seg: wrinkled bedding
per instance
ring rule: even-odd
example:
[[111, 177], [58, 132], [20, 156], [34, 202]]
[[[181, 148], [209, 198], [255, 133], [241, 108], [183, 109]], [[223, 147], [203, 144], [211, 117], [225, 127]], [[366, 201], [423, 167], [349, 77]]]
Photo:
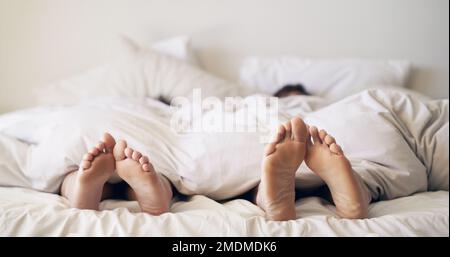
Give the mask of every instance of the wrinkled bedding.
[[170, 212], [157, 217], [139, 212], [138, 202], [110, 200], [102, 201], [99, 211], [69, 209], [67, 200], [55, 194], [38, 192], [28, 189], [0, 187], [0, 236], [7, 236], [445, 236], [449, 237], [449, 197], [446, 191], [420, 193], [412, 196], [371, 204], [368, 219], [360, 220], [339, 219], [335, 212], [334, 207], [320, 198], [310, 197], [301, 199], [296, 203], [297, 220], [282, 222], [267, 221], [262, 210], [246, 200], [235, 200], [222, 203], [197, 194], [184, 201], [175, 201]]
[[[261, 140], [262, 134], [270, 133], [271, 123], [255, 115], [254, 119], [243, 120], [244, 125], [255, 128], [254, 132], [188, 132], [178, 133], [171, 129], [170, 123], [174, 110], [159, 102], [149, 99], [104, 98], [82, 103], [69, 107], [39, 108], [0, 116], [0, 167], [2, 171], [0, 185], [25, 187], [47, 192], [57, 192], [65, 175], [70, 171], [76, 170], [81, 159], [91, 146], [96, 144], [103, 132], [108, 131], [116, 138], [126, 139], [130, 146], [149, 156], [156, 170], [167, 176], [178, 190], [187, 195], [200, 194], [219, 200], [237, 196], [253, 188], [260, 180], [260, 165], [265, 144]], [[449, 140], [448, 111], [448, 100], [430, 101], [424, 102], [407, 94], [388, 90], [368, 90], [330, 105], [323, 105], [318, 98], [310, 97], [292, 97], [280, 100], [278, 118], [281, 123], [297, 115], [302, 116], [307, 123], [326, 130], [335, 137], [352, 163], [354, 169], [366, 183], [373, 200], [391, 199], [429, 190], [448, 190], [448, 144]], [[299, 188], [316, 187], [323, 183], [303, 164], [297, 172], [297, 184]], [[224, 113], [221, 109], [213, 109], [199, 118], [205, 119]], [[250, 107], [244, 107], [235, 112], [227, 112], [223, 115], [248, 115]], [[267, 133], [256, 130], [256, 126], [266, 128]]]
[[[161, 103], [150, 99], [99, 98], [67, 107], [42, 107], [20, 111], [0, 116], [0, 183], [1, 235], [240, 235], [448, 235], [448, 147], [449, 141], [448, 100], [425, 101], [408, 94], [389, 90], [368, 90], [329, 105], [314, 97], [290, 97], [280, 100], [279, 122], [283, 122], [298, 114], [309, 124], [325, 129], [337, 139], [356, 171], [365, 183], [373, 200], [390, 200], [371, 204], [370, 219], [353, 221], [338, 219], [330, 205], [317, 198], [304, 198], [297, 201], [297, 220], [286, 222], [268, 222], [259, 208], [243, 199], [223, 203], [215, 202], [237, 196], [253, 188], [260, 180], [260, 165], [264, 146], [260, 132], [234, 133], [177, 133], [170, 129], [170, 118], [174, 111]], [[58, 190], [65, 175], [69, 172], [77, 169], [82, 156], [106, 130], [116, 138], [126, 139], [130, 146], [149, 156], [156, 169], [167, 177], [181, 193], [194, 196], [185, 202], [176, 201], [172, 207], [173, 213], [155, 217], [139, 213], [135, 202], [107, 201], [102, 203], [103, 212], [69, 209], [66, 200], [55, 194]], [[303, 164], [296, 174], [296, 187], [306, 189], [322, 185], [322, 181]], [[254, 122], [245, 126], [261, 126], [270, 131], [271, 125], [256, 117]], [[215, 114], [218, 110], [211, 110], [204, 118]]]

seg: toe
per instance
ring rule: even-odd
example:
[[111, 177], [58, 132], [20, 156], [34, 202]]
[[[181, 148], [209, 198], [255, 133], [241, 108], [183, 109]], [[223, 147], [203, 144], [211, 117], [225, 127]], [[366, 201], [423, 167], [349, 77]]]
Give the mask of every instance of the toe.
[[338, 145], [336, 143], [332, 143], [334, 144], [331, 144], [329, 148], [331, 149], [329, 150], [335, 154], [343, 154], [342, 148]]
[[325, 130], [321, 129], [319, 132], [319, 138], [320, 138], [323, 143], [325, 139], [325, 138], [328, 134]]
[[103, 151], [105, 148], [105, 144], [104, 143], [100, 141], [100, 142], [97, 143], [96, 147], [100, 152], [104, 152]]
[[265, 156], [269, 156], [271, 154], [275, 152], [276, 148], [276, 143], [269, 143], [265, 148], [265, 152], [264, 150]]
[[139, 159], [139, 163], [143, 165], [144, 164], [149, 163], [149, 160], [147, 156], [143, 156]]
[[142, 154], [140, 152], [136, 151], [134, 151], [132, 155], [132, 159], [136, 161], [140, 161], [139, 160], [142, 156]]
[[307, 129], [306, 125], [302, 119], [298, 117], [296, 117], [291, 120], [292, 132], [294, 140], [298, 142], [302, 142], [304, 143], [306, 142], [307, 134]]
[[311, 129], [309, 125], [306, 125], [307, 131], [306, 137], [306, 141], [309, 146], [312, 145], [312, 140], [310, 130]]
[[142, 170], [148, 172], [152, 171], [153, 170], [153, 166], [149, 163], [144, 163], [146, 164], [142, 164]]
[[276, 143], [277, 144], [283, 140], [285, 136], [286, 130], [284, 126], [285, 125], [280, 125], [277, 130], [276, 135], [273, 137], [272, 142], [269, 143], [265, 148], [265, 156], [267, 156], [275, 152], [276, 147]]
[[93, 155], [94, 157], [98, 155], [100, 153], [99, 149], [98, 149], [95, 147], [93, 148], [89, 151], [89, 154]]
[[131, 148], [127, 147], [124, 151], [126, 157], [128, 158], [132, 158], [132, 155], [134, 151]]
[[285, 124], [284, 123], [285, 133], [285, 138], [283, 139], [287, 140], [291, 140], [292, 134], [292, 130], [291, 123], [290, 121], [288, 122]]
[[126, 141], [122, 140], [121, 140], [114, 146], [113, 150], [113, 154], [116, 161], [120, 161], [126, 158], [125, 151], [126, 147], [127, 149], [127, 145]]
[[320, 144], [322, 143], [320, 139], [319, 134], [317, 127], [313, 126], [311, 126], [310, 129], [310, 133], [313, 140], [313, 143], [316, 144]]
[[82, 161], [81, 166], [83, 170], [89, 169], [91, 166], [91, 162], [89, 161]]
[[95, 157], [91, 154], [88, 153], [83, 156], [83, 161], [92, 161], [94, 158]]
[[276, 143], [278, 143], [283, 140], [284, 136], [285, 136], [286, 130], [284, 126], [282, 125], [280, 125], [277, 130], [277, 132], [275, 136], [273, 141], [271, 142]]
[[147, 163], [142, 165], [142, 169], [147, 172], [148, 172], [152, 169], [150, 169], [150, 164]]
[[116, 144], [115, 140], [112, 136], [112, 135], [108, 133], [104, 133], [103, 138], [102, 136], [102, 141], [105, 145], [105, 147], [107, 150], [107, 151], [111, 152], [114, 148]]
[[330, 135], [326, 135], [324, 139], [323, 138], [323, 142], [326, 142], [324, 143], [330, 146], [334, 143], [336, 143], [335, 138]]

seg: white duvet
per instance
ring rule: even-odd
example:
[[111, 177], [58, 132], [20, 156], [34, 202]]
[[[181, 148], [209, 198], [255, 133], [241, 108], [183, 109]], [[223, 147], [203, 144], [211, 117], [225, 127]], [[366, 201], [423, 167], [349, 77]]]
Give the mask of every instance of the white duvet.
[[[30, 188], [46, 192], [57, 192], [66, 173], [77, 168], [82, 156], [98, 139], [105, 130], [117, 137], [126, 139], [130, 145], [150, 157], [156, 169], [166, 175], [181, 193], [190, 195], [203, 195], [216, 200], [225, 199], [244, 193], [256, 185], [259, 180], [261, 158], [264, 145], [259, 141], [260, 133], [190, 133], [178, 134], [170, 129], [169, 124], [172, 111], [161, 103], [148, 99], [105, 98], [83, 103], [69, 107], [37, 108], [0, 116], [0, 185]], [[407, 94], [388, 90], [369, 90], [325, 107], [318, 98], [292, 97], [280, 101], [280, 123], [296, 115], [303, 117], [307, 123], [323, 128], [336, 137], [358, 173], [367, 185], [374, 200], [394, 199], [429, 190], [448, 190], [448, 100], [432, 101], [425, 102]], [[297, 173], [297, 187], [319, 186], [322, 181], [302, 165]], [[302, 224], [304, 233], [290, 232], [282, 225], [269, 225], [271, 235], [295, 235], [308, 234], [308, 222], [300, 220], [291, 224]], [[184, 219], [192, 219], [191, 215], [180, 213], [174, 219], [171, 213], [164, 216], [176, 224]], [[65, 210], [79, 215], [110, 216], [111, 212], [93, 214], [88, 211]], [[11, 217], [7, 216], [10, 205], [14, 206], [14, 201], [2, 205], [3, 211], [2, 223]], [[222, 231], [218, 234], [238, 235], [253, 234], [249, 231], [243, 232], [241, 227], [235, 232]], [[132, 231], [139, 235], [149, 233], [126, 229], [124, 230], [104, 233], [119, 235]], [[442, 224], [448, 232], [448, 203]], [[224, 221], [234, 219], [228, 211], [225, 215], [219, 215]], [[56, 195], [54, 201], [48, 202], [61, 207], [60, 200]], [[165, 218], [154, 218], [157, 224], [168, 224], [159, 222]], [[326, 233], [322, 225], [316, 234]], [[17, 234], [12, 230], [5, 229], [5, 234]], [[195, 196], [203, 200], [200, 205], [207, 203], [206, 198]], [[240, 201], [232, 201], [231, 206], [239, 205]], [[248, 226], [247, 221], [236, 226]], [[330, 228], [330, 234], [339, 235]], [[357, 221], [350, 224], [359, 224], [365, 221]], [[442, 231], [436, 230], [436, 234], [442, 235]], [[195, 205], [195, 200], [178, 206], [191, 203]], [[250, 206], [244, 200], [246, 208]], [[263, 219], [256, 219], [257, 224]]]
[[[260, 140], [261, 132], [210, 133], [206, 132], [177, 133], [169, 127], [173, 110], [162, 103], [149, 99], [104, 98], [82, 103], [69, 107], [32, 109], [0, 116], [0, 167], [2, 171], [0, 185], [27, 187], [48, 192], [57, 192], [66, 173], [77, 169], [82, 156], [97, 142], [103, 132], [107, 131], [117, 138], [126, 139], [131, 146], [149, 156], [156, 170], [166, 175], [180, 192], [187, 194], [201, 194], [217, 199], [224, 199], [241, 194], [255, 186], [259, 182], [260, 166], [264, 145]], [[280, 123], [296, 115], [302, 116], [307, 123], [324, 129], [335, 136], [356, 170], [367, 184], [374, 199], [390, 199], [428, 190], [448, 190], [448, 100], [423, 102], [407, 94], [388, 90], [369, 90], [327, 106], [322, 106], [319, 99], [311, 97], [293, 97], [280, 100]], [[298, 171], [298, 187], [319, 185], [320, 181], [304, 165]], [[246, 121], [248, 126], [256, 126], [256, 124]], [[209, 115], [216, 115], [215, 110]]]

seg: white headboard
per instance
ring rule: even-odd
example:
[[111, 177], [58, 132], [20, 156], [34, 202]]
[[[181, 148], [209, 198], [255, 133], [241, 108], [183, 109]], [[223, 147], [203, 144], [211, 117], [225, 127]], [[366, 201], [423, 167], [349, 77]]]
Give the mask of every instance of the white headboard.
[[59, 79], [76, 74], [112, 58], [119, 45], [116, 35], [125, 34], [143, 43], [170, 36], [189, 35], [203, 65], [211, 72], [229, 79], [236, 79], [238, 66], [243, 57], [250, 55], [270, 56], [283, 55], [296, 55], [310, 57], [349, 57], [406, 59], [412, 61], [414, 66], [410, 87], [433, 97], [449, 98], [449, 0], [201, 0], [0, 0], [0, 113], [34, 105], [34, 97], [29, 90]]

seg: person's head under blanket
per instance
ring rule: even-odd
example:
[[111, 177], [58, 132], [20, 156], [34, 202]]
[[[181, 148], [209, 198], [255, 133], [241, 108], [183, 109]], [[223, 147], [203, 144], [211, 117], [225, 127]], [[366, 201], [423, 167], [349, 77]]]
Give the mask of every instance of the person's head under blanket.
[[280, 98], [297, 95], [304, 95], [308, 96], [312, 94], [308, 93], [302, 84], [288, 84], [284, 86], [276, 92], [274, 94], [275, 97], [279, 97]]

